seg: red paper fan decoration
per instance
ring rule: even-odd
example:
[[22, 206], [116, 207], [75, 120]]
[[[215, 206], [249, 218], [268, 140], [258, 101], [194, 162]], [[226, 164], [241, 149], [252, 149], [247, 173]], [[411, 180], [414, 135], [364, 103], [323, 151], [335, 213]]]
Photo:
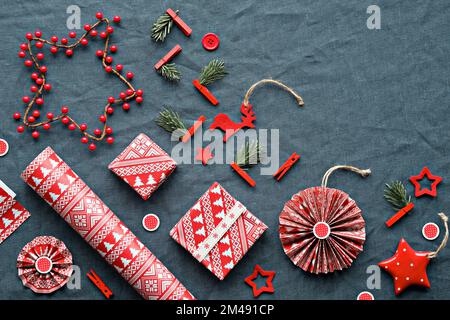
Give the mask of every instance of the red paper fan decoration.
[[18, 274], [24, 286], [28, 287], [36, 293], [50, 293], [55, 291], [65, 285], [69, 280], [73, 270], [72, 265], [72, 256], [70, 252], [62, 241], [50, 236], [38, 236], [22, 248], [17, 259]]
[[322, 186], [308, 188], [297, 193], [286, 203], [279, 217], [279, 230], [280, 238], [284, 250], [293, 263], [305, 271], [317, 274], [333, 272], [349, 267], [358, 254], [362, 251], [366, 236], [365, 231], [365, 222], [361, 214], [361, 210], [353, 199], [346, 193], [340, 190], [325, 187], [330, 174], [337, 169], [344, 169], [353, 171], [366, 178], [370, 173], [370, 169], [364, 170], [348, 166], [337, 166], [328, 170], [322, 181]]

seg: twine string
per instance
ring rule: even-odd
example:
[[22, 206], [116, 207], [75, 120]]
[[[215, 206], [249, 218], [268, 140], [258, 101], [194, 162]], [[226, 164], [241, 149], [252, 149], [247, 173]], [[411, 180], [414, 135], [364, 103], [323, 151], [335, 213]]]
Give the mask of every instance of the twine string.
[[263, 79], [255, 83], [249, 88], [244, 97], [243, 103], [245, 107], [249, 107], [249, 99], [250, 97], [253, 93], [256, 88], [257, 87], [264, 84], [272, 84], [277, 86], [280, 87], [288, 92], [292, 95], [293, 95], [297, 102], [299, 106], [303, 106], [304, 104], [302, 97], [291, 88], [279, 81], [271, 79]]
[[448, 221], [448, 217], [443, 213], [439, 213], [438, 216], [440, 217], [444, 224], [445, 228], [445, 235], [441, 243], [437, 249], [436, 250], [436, 251], [431, 252], [428, 254], [428, 258], [433, 259], [431, 258], [436, 258], [438, 254], [446, 245], [448, 241], [449, 235]]
[[322, 185], [321, 183], [322, 188], [327, 186], [329, 176], [335, 171], [340, 169], [347, 170], [354, 172], [362, 176], [362, 177], [366, 177], [370, 175], [372, 170], [368, 169], [360, 169], [356, 167], [347, 165], [336, 165], [338, 166], [334, 166], [327, 170], [322, 179]]

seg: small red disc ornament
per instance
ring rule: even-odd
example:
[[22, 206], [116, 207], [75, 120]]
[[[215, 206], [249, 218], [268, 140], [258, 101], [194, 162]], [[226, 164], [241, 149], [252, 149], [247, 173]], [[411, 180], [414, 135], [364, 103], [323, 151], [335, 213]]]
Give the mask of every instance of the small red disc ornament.
[[35, 265], [36, 270], [41, 274], [46, 274], [50, 272], [53, 266], [53, 263], [50, 258], [46, 257], [47, 256], [42, 256], [36, 260]]
[[202, 44], [205, 49], [209, 51], [213, 51], [215, 50], [219, 47], [220, 41], [219, 37], [216, 34], [212, 33], [208, 33], [204, 35], [202, 39]]
[[150, 231], [150, 232], [155, 231], [159, 228], [160, 222], [159, 218], [157, 215], [153, 214], [148, 214], [146, 215], [145, 215], [142, 221], [142, 224], [145, 230]]
[[440, 233], [440, 230], [437, 224], [429, 222], [424, 225], [422, 229], [422, 234], [425, 239], [430, 240], [434, 240], [438, 238]]
[[279, 235], [284, 251], [293, 263], [305, 271], [317, 274], [328, 273], [348, 268], [356, 257], [363, 249], [363, 245], [366, 239], [365, 222], [361, 214], [361, 210], [353, 199], [346, 193], [340, 190], [326, 187], [328, 178], [336, 169], [344, 169], [357, 173], [363, 177], [367, 177], [371, 173], [370, 169], [363, 170], [350, 166], [336, 166], [329, 169], [324, 175], [321, 186], [308, 188], [297, 193], [286, 203], [279, 217]]
[[24, 286], [28, 287], [36, 293], [42, 293], [47, 294], [55, 291], [63, 286], [68, 282], [73, 271], [72, 262], [72, 256], [70, 252], [62, 241], [50, 236], [39, 236], [34, 239], [23, 247], [17, 259], [18, 274]]
[[330, 235], [331, 229], [329, 225], [327, 223], [323, 222], [319, 222], [315, 224], [313, 228], [313, 233], [316, 238], [321, 239], [326, 239]]
[[364, 292], [359, 293], [357, 297], [357, 300], [366, 300], [368, 301], [375, 300], [375, 299], [372, 293], [371, 293], [367, 291], [362, 291]]
[[6, 155], [8, 153], [9, 149], [9, 145], [7, 141], [3, 139], [0, 139], [0, 157], [2, 157]]

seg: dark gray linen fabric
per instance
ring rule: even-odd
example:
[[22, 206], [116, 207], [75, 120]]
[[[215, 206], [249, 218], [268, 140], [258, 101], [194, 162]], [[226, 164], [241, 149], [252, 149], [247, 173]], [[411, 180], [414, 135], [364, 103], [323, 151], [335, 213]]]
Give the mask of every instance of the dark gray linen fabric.
[[[17, 193], [17, 198], [32, 214], [31, 218], [0, 246], [0, 299], [104, 299], [84, 275], [93, 267], [115, 293], [115, 299], [140, 299], [139, 295], [33, 191], [18, 177], [23, 169], [45, 146], [51, 146], [198, 299], [251, 299], [251, 289], [242, 282], [256, 264], [277, 272], [274, 282], [276, 293], [262, 295], [259, 299], [354, 299], [360, 291], [366, 290], [367, 268], [392, 255], [403, 236], [415, 250], [434, 250], [440, 241], [428, 242], [420, 235], [423, 224], [432, 220], [442, 227], [437, 212], [449, 211], [449, 144], [448, 97], [450, 68], [448, 39], [450, 3], [444, 0], [424, 1], [326, 1], [322, 0], [282, 1], [142, 1], [10, 1], [2, 0], [0, 15], [1, 109], [0, 136], [10, 143], [10, 153], [0, 160], [0, 178]], [[110, 40], [120, 48], [113, 59], [135, 73], [133, 84], [145, 91], [145, 102], [139, 107], [134, 103], [126, 115], [119, 107], [111, 118], [116, 144], [101, 143], [93, 154], [79, 142], [79, 133], [69, 131], [59, 124], [35, 142], [29, 134], [16, 134], [12, 113], [22, 110], [21, 96], [29, 93], [30, 73], [16, 56], [26, 32], [41, 29], [45, 37], [67, 35], [66, 10], [70, 4], [81, 7], [81, 25], [94, 22], [95, 11], [103, 11], [107, 18], [118, 14], [123, 18]], [[281, 80], [299, 91], [305, 101], [305, 108], [299, 108], [292, 97], [272, 86], [259, 89], [251, 98], [257, 117], [257, 128], [280, 128], [280, 162], [285, 161], [294, 150], [302, 155], [301, 160], [279, 184], [269, 176], [260, 176], [258, 166], [250, 171], [257, 183], [256, 188], [250, 188], [226, 165], [181, 165], [162, 187], [147, 201], [143, 201], [134, 191], [107, 169], [107, 165], [139, 133], [144, 132], [168, 152], [172, 146], [169, 135], [152, 122], [164, 104], [171, 105], [191, 124], [201, 113], [207, 117], [206, 128], [217, 113], [224, 112], [237, 121], [244, 93], [252, 83], [268, 77]], [[339, 172], [331, 177], [328, 185], [347, 191], [361, 208], [366, 222], [367, 240], [363, 250], [350, 269], [325, 276], [309, 275], [293, 265], [282, 250], [278, 235], [278, 216], [285, 202], [299, 190], [320, 184], [323, 173], [334, 164], [350, 164], [373, 170], [372, 177], [362, 179], [351, 173]], [[224, 281], [220, 281], [169, 237], [169, 231], [198, 198], [214, 181], [218, 181], [268, 226], [268, 230]], [[92, 128], [98, 126], [98, 117], [108, 97], [124, 90], [121, 83], [102, 71], [95, 52], [100, 46], [100, 40], [93, 40], [88, 47], [75, 50], [73, 58], [68, 59], [61, 53], [55, 58], [45, 48], [48, 79], [54, 89], [46, 97], [42, 112], [58, 112], [62, 104], [68, 105], [76, 119], [82, 119]], [[37, 295], [21, 285], [15, 265], [19, 250], [37, 235], [52, 235], [64, 241], [81, 271], [81, 290], [62, 289], [51, 295]], [[397, 179], [406, 181], [409, 193], [414, 191], [406, 178], [417, 173], [426, 165], [445, 179], [438, 189], [438, 197], [414, 199], [417, 209], [393, 228], [387, 229], [383, 222], [394, 213], [383, 198], [384, 183]], [[381, 289], [371, 290], [378, 299], [450, 299], [449, 271], [450, 251], [447, 247], [428, 267], [431, 289], [412, 288], [395, 298], [391, 276], [381, 272]], [[230, 72], [228, 76], [210, 87], [221, 103], [214, 108], [196, 92], [191, 83], [205, 64], [214, 57], [223, 57]], [[194, 30], [188, 39], [176, 27], [163, 45], [150, 42], [151, 23], [169, 7], [180, 10], [180, 15]], [[184, 75], [180, 84], [169, 84], [153, 71], [153, 64], [176, 44], [180, 44], [184, 50], [175, 60]], [[381, 7], [381, 30], [369, 30], [366, 25], [368, 6], [373, 4]], [[141, 226], [141, 218], [148, 212], [158, 213], [162, 224], [157, 232], [147, 233]], [[221, 41], [218, 51], [208, 52], [201, 47], [202, 35], [215, 32]]]

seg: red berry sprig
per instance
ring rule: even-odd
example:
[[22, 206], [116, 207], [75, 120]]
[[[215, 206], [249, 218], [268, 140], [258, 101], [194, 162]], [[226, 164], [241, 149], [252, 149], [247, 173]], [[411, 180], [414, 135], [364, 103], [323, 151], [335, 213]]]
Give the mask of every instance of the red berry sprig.
[[[32, 137], [38, 139], [41, 135], [37, 129], [41, 127], [45, 130], [49, 130], [52, 122], [60, 121], [67, 126], [70, 131], [79, 130], [82, 134], [81, 142], [88, 145], [88, 149], [92, 151], [96, 149], [95, 141], [100, 141], [106, 138], [107, 143], [112, 144], [115, 139], [111, 136], [113, 129], [107, 125], [109, 115], [114, 114], [114, 105], [121, 103], [124, 110], [130, 110], [129, 101], [134, 100], [139, 104], [143, 101], [141, 89], [135, 89], [130, 82], [134, 75], [132, 72], [126, 72], [124, 77], [121, 73], [123, 66], [118, 64], [114, 69], [111, 65], [114, 59], [107, 53], [114, 53], [118, 50], [116, 45], [109, 46], [109, 39], [114, 30], [108, 19], [103, 17], [103, 13], [99, 12], [95, 15], [98, 21], [92, 25], [86, 24], [84, 28], [85, 33], [73, 43], [69, 45], [69, 39], [75, 39], [77, 35], [75, 32], [70, 32], [67, 38], [60, 39], [56, 36], [51, 36], [50, 40], [43, 39], [41, 31], [26, 34], [27, 43], [21, 43], [18, 57], [25, 60], [28, 52], [29, 58], [24, 61], [24, 65], [29, 68], [34, 67], [35, 70], [30, 77], [36, 83], [30, 87], [30, 91], [35, 94], [32, 98], [25, 96], [21, 99], [26, 105], [23, 117], [19, 112], [13, 113], [13, 119], [18, 120], [22, 119], [23, 124], [16, 127], [19, 133], [24, 132], [26, 127], [32, 129]], [[35, 55], [32, 50], [33, 46], [41, 50], [45, 45], [49, 45], [51, 54], [56, 54], [61, 49], [67, 57], [73, 57], [75, 48], [79, 46], [87, 46], [89, 42], [88, 37], [96, 37], [98, 34], [105, 42], [103, 50], [97, 50], [96, 55], [101, 59], [104, 70], [118, 77], [127, 87], [126, 92], [121, 92], [119, 98], [109, 97], [106, 105], [98, 120], [102, 123], [102, 129], [95, 129], [92, 134], [87, 132], [88, 126], [83, 123], [79, 124], [68, 114], [70, 109], [64, 105], [61, 109], [61, 114], [55, 115], [49, 111], [46, 115], [46, 120], [38, 121], [41, 115], [39, 109], [32, 110], [35, 104], [39, 106], [44, 105], [43, 92], [52, 90], [52, 86], [46, 81], [47, 66], [39, 64], [45, 57], [44, 53], [39, 52]], [[95, 30], [102, 24], [106, 24], [105, 31], [99, 32]], [[115, 16], [113, 20], [116, 24], [121, 21], [120, 16]]]

